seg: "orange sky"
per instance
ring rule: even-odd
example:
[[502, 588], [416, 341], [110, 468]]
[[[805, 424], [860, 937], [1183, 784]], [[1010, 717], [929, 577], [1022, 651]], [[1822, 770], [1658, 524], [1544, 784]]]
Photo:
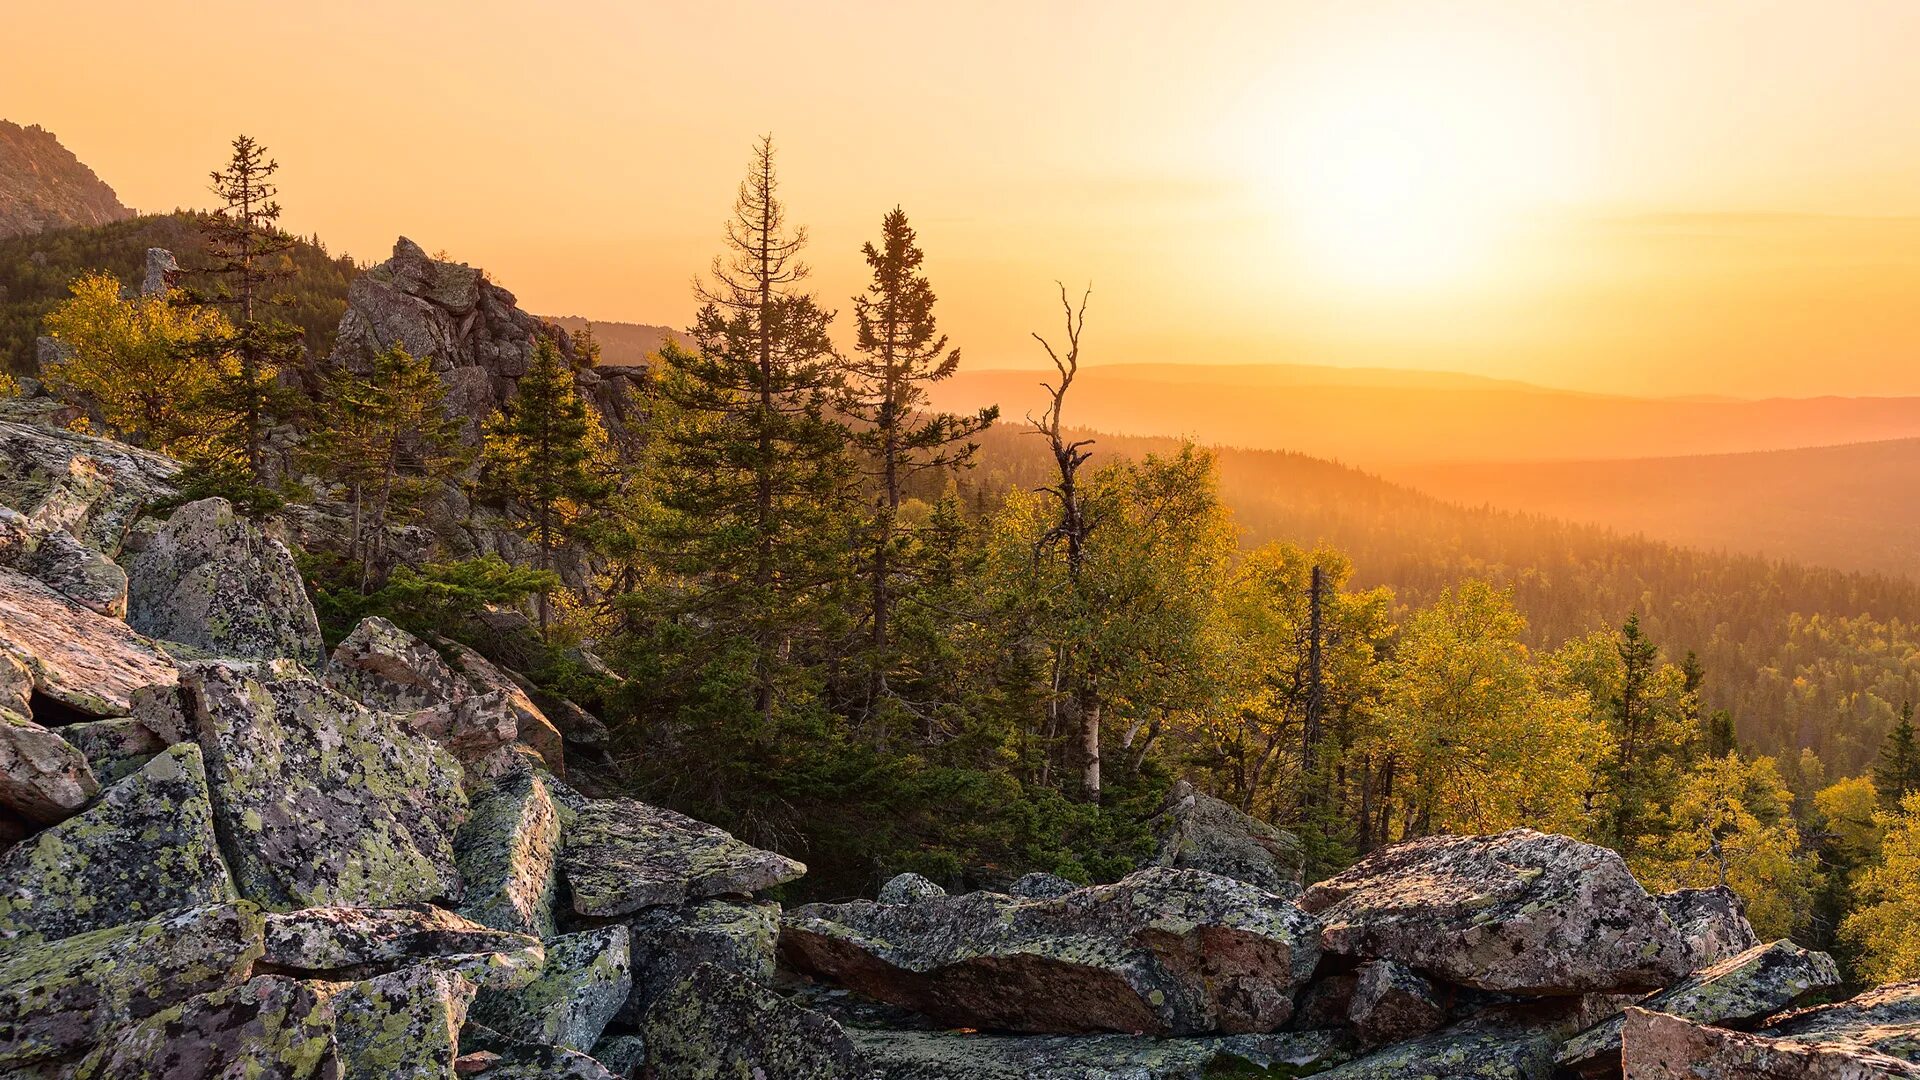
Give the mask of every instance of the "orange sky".
[[[690, 317], [689, 277], [708, 262], [754, 134], [776, 133], [791, 213], [813, 229], [817, 289], [844, 309], [863, 272], [857, 249], [897, 201], [920, 228], [948, 328], [976, 366], [1041, 363], [1026, 331], [1054, 328], [1052, 279], [1094, 283], [1088, 359], [1318, 362], [1447, 368], [1582, 388], [1664, 394], [1920, 393], [1920, 4], [1727, 2], [1231, 3], [1107, 3], [639, 4], [630, 0], [295, 2], [94, 0], [83, 5], [8, 5], [0, 117], [48, 127], [139, 209], [205, 204], [204, 179], [236, 131], [260, 137], [281, 158], [286, 224], [362, 258], [382, 258], [398, 233], [489, 269], [536, 312], [682, 324]], [[252, 92], [235, 96], [223, 64], [244, 65]]]

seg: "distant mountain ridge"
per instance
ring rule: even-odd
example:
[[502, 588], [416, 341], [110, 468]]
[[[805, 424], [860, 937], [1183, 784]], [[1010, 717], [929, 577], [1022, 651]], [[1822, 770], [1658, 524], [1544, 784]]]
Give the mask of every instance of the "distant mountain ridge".
[[37, 233], [50, 229], [74, 226], [96, 226], [132, 217], [134, 212], [121, 203], [114, 191], [48, 131], [36, 125], [25, 127], [0, 119], [0, 238]]
[[638, 366], [647, 363], [649, 357], [670, 340], [683, 339], [682, 332], [665, 326], [593, 320], [578, 316], [545, 316], [546, 321], [556, 324], [576, 338], [589, 323], [601, 350], [601, 364], [608, 366]]

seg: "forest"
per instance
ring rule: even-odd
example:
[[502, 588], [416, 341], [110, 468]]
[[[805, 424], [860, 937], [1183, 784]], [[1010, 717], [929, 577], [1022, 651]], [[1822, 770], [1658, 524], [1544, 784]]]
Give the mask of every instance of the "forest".
[[[512, 399], [467, 443], [429, 360], [392, 347], [365, 370], [317, 370], [318, 335], [353, 266], [280, 231], [272, 159], [245, 138], [215, 180], [221, 213], [125, 222], [116, 238], [58, 235], [29, 275], [9, 268], [6, 340], [29, 339], [36, 318], [63, 348], [40, 378], [84, 413], [78, 423], [186, 461], [189, 490], [268, 509], [283, 500], [331, 499], [352, 507], [349, 551], [305, 566], [331, 634], [368, 612], [458, 641], [487, 604], [525, 604], [544, 641], [534, 676], [606, 718], [614, 784], [807, 860], [809, 896], [851, 895], [906, 869], [955, 886], [1000, 884], [1029, 869], [1105, 881], [1134, 866], [1148, 841], [1145, 822], [1178, 777], [1298, 835], [1316, 879], [1383, 845], [1423, 835], [1536, 827], [1616, 847], [1650, 888], [1731, 884], [1759, 932], [1833, 948], [1862, 980], [1920, 976], [1920, 754], [1912, 723], [1914, 586], [1903, 580], [1707, 554], [1539, 518], [1458, 508], [1339, 466], [1295, 455], [1096, 434], [1076, 427], [1073, 390], [1098, 292], [1060, 285], [1057, 323], [1035, 329], [1034, 350], [1052, 366], [1029, 400], [958, 414], [931, 407], [930, 390], [960, 371], [962, 351], [941, 332], [927, 257], [904, 210], [885, 211], [863, 251], [872, 282], [846, 305], [808, 291], [805, 230], [787, 216], [770, 139], [757, 145], [685, 334], [661, 347], [650, 377], [645, 445], [630, 454], [614, 447], [570, 369], [593, 351], [542, 335]], [[410, 565], [389, 550], [396, 527], [427, 522], [448, 486], [506, 515], [534, 555], [521, 566], [489, 557]], [[171, 230], [188, 281], [168, 296], [126, 296], [130, 251]], [[588, 579], [564, 584], [561, 563], [589, 564]], [[299, 436], [283, 465], [275, 431]], [[48, 300], [49, 274], [71, 295]]]

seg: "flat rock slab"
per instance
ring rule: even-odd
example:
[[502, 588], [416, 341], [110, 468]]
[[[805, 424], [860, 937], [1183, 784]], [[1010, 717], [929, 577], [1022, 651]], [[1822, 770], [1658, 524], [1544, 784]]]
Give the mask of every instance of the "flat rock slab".
[[243, 1077], [247, 1080], [330, 1080], [338, 1076], [339, 1064], [334, 1040], [332, 1007], [323, 995], [308, 985], [281, 976], [262, 976], [230, 989], [204, 994], [160, 1012], [114, 1034], [79, 1065], [73, 1080], [181, 1080], [185, 1078]]
[[806, 906], [788, 913], [782, 925], [781, 953], [802, 972], [829, 978], [879, 1000], [920, 1011], [955, 1026], [1022, 1032], [1061, 1033], [1108, 1031], [1160, 1034], [1270, 1032], [1291, 1018], [1294, 993], [1309, 980], [1318, 958], [1318, 925], [1288, 900], [1255, 886], [1204, 872], [1149, 867], [1111, 885], [1091, 887], [1050, 899], [1020, 899], [993, 893], [974, 893], [894, 906], [867, 902]]
[[1342, 874], [1307, 889], [1299, 905], [1322, 920], [1321, 944], [1329, 954], [1395, 960], [1464, 986], [1543, 996], [1661, 988], [1690, 972], [1689, 954], [1673, 926], [1614, 851], [1563, 837], [1518, 829], [1491, 836], [1424, 838], [1374, 852]]
[[442, 748], [402, 728], [395, 716], [366, 709], [287, 662], [189, 662], [185, 678], [199, 740], [206, 754], [217, 825], [241, 895], [276, 909], [337, 905], [387, 906], [460, 897], [451, 837], [468, 812], [458, 765]]
[[209, 497], [177, 508], [162, 527], [141, 538], [136, 553], [126, 561], [129, 589], [127, 615], [129, 625], [154, 638], [185, 644], [221, 657], [297, 660], [317, 668], [326, 661], [318, 620], [290, 551], [237, 513], [226, 499]]
[[1748, 1034], [1694, 1023], [1685, 1019], [1634, 1007], [1627, 1012], [1623, 1034], [1623, 1059], [1625, 1080], [1907, 1080], [1920, 1077], [1920, 1066], [1857, 1044], [1776, 1039], [1764, 1033]]
[[583, 1053], [591, 1049], [627, 999], [631, 987], [629, 934], [626, 927], [617, 925], [551, 938], [546, 943], [546, 962], [535, 981], [515, 990], [483, 991], [473, 1004], [473, 1020], [521, 1042], [562, 1046]]
[[1770, 1018], [1764, 1031], [1781, 1039], [1845, 1044], [1873, 1050], [1906, 1061], [1920, 1063], [1920, 980], [1881, 985], [1846, 1001], [1800, 1009]]
[[747, 895], [803, 876], [806, 866], [792, 859], [747, 845], [720, 828], [669, 810], [626, 799], [592, 800], [579, 810], [569, 829], [559, 863], [572, 893], [575, 912], [603, 918], [625, 915], [649, 907], [727, 895]]
[[840, 1024], [828, 1017], [789, 1002], [762, 985], [705, 964], [656, 1002], [648, 1014], [642, 1032], [647, 1047], [647, 1076], [659, 1080], [874, 1080], [873, 1071]]
[[[1833, 989], [1842, 984], [1839, 969], [1830, 955], [1807, 950], [1785, 939], [1763, 946], [1757, 946], [1700, 971], [1640, 1003], [1643, 1008], [1701, 1023], [1729, 1026], [1750, 1025], [1814, 993]], [[1625, 1016], [1610, 1019], [1570, 1039], [1558, 1055], [1559, 1064], [1587, 1076], [1604, 1077], [1618, 1074], [1622, 1031]]]
[[1559, 1008], [1537, 1009], [1517, 1007], [1493, 1009], [1431, 1035], [1386, 1047], [1330, 1070], [1313, 1074], [1319, 1080], [1551, 1080], [1555, 1073], [1554, 1052], [1567, 1031], [1566, 1011]]
[[84, 753], [59, 735], [8, 708], [0, 707], [0, 807], [34, 823], [50, 824], [64, 820], [83, 808], [99, 791], [99, 784]]
[[0, 856], [0, 948], [30, 941], [59, 939], [179, 910], [237, 900], [234, 884], [217, 846], [209, 794], [198, 746], [181, 743], [150, 761], [143, 769], [108, 788], [100, 801], [80, 815], [41, 832]]
[[298, 977], [334, 981], [359, 981], [403, 967], [421, 966], [458, 972], [479, 988], [510, 989], [527, 985], [539, 975], [546, 958], [541, 942], [535, 938], [485, 927], [446, 910], [425, 905], [397, 908], [329, 907], [268, 914], [265, 925], [263, 967]]
[[33, 690], [90, 717], [128, 716], [134, 692], [146, 687], [177, 682], [176, 664], [150, 640], [134, 632], [127, 624], [84, 608], [36, 580], [13, 571], [0, 569], [0, 649], [14, 656], [30, 674]]
[[18, 510], [38, 524], [65, 530], [89, 547], [110, 556], [116, 554], [136, 518], [148, 506], [177, 494], [173, 483], [182, 466], [170, 458], [107, 439], [45, 425], [0, 420], [0, 503]]
[[242, 902], [198, 908], [149, 920], [0, 952], [0, 1072], [75, 1059], [113, 1032], [189, 998], [243, 983], [263, 949], [263, 918], [257, 906]]

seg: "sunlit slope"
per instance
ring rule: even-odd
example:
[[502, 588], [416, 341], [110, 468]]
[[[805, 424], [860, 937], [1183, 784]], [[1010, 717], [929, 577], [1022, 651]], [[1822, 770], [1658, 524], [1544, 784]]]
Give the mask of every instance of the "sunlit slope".
[[[1295, 365], [1195, 366], [1168, 364], [1084, 368], [1074, 385], [1069, 413], [1090, 428], [1141, 435], [1187, 435], [1208, 443], [1292, 450], [1372, 467], [1460, 461], [1551, 461], [1706, 454], [1782, 449], [1920, 436], [1920, 398], [1837, 398], [1741, 400], [1655, 399], [1578, 393], [1442, 373], [1308, 367]], [[934, 392], [939, 408], [968, 409], [996, 402], [1006, 417], [1018, 418], [1043, 403], [1042, 371], [965, 370]]]
[[1920, 440], [1899, 440], [1770, 452], [1589, 462], [1410, 466], [1390, 471], [1398, 479], [1444, 499], [1538, 513], [1575, 521], [1590, 522], [1693, 546], [1769, 555], [1842, 568], [1920, 577]]

